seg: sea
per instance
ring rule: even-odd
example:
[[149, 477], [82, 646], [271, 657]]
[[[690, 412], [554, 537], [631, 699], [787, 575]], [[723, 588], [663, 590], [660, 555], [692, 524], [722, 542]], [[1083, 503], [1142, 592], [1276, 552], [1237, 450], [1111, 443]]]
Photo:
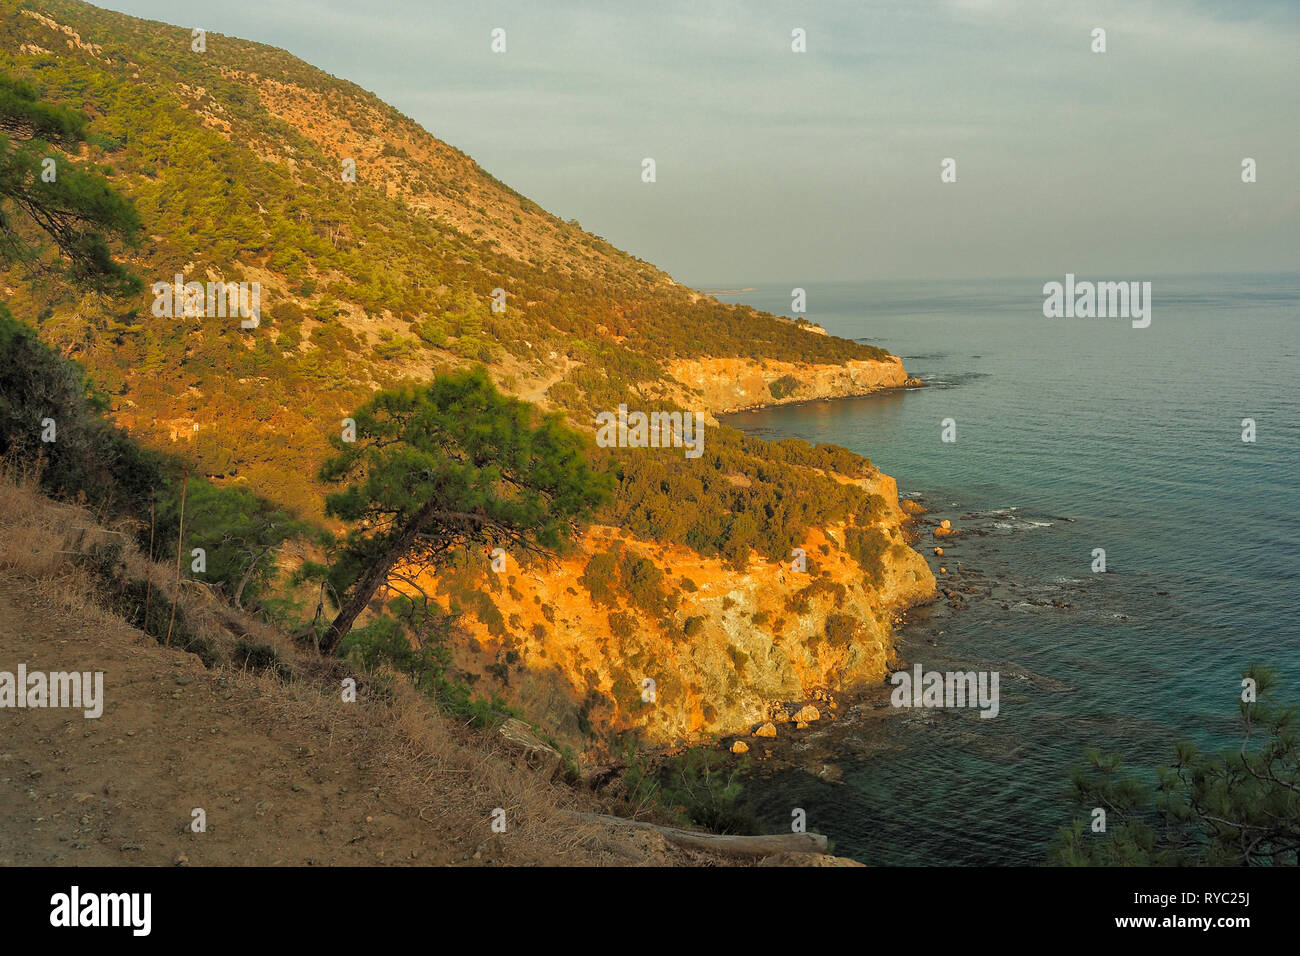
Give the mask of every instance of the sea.
[[[924, 387], [862, 397], [778, 406], [724, 416], [723, 422], [755, 436], [839, 444], [867, 457], [927, 509], [917, 547], [956, 596], [910, 613], [895, 634], [901, 658], [929, 670], [999, 673], [998, 716], [982, 719], [979, 709], [892, 708], [884, 683], [838, 721], [801, 731], [783, 760], [755, 764], [745, 796], [766, 830], [779, 831], [802, 809], [809, 829], [828, 835], [835, 853], [879, 865], [1019, 865], [1045, 863], [1058, 830], [1088, 813], [1071, 799], [1070, 774], [1094, 747], [1148, 777], [1184, 738], [1214, 751], [1240, 746], [1242, 672], [1255, 662], [1279, 671], [1278, 699], [1300, 701], [1300, 273], [1151, 277], [1151, 324], [1139, 329], [1126, 318], [1046, 318], [1043, 285], [1065, 276], [991, 280], [749, 283], [751, 289], [718, 297], [789, 317], [794, 287], [806, 290], [806, 317], [835, 334], [897, 353]], [[937, 540], [931, 527], [945, 518], [962, 534]]]

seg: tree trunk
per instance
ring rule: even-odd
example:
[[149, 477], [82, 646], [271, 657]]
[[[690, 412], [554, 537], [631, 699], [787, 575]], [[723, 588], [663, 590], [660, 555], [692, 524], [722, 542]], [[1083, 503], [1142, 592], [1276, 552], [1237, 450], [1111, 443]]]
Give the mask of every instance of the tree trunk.
[[321, 641], [320, 648], [323, 655], [331, 654], [339, 642], [351, 629], [356, 618], [367, 606], [378, 588], [386, 582], [392, 566], [411, 549], [417, 536], [434, 510], [434, 503], [428, 503], [412, 517], [385, 551], [358, 578], [346, 595], [338, 613]]
[[755, 856], [767, 856], [784, 853], [803, 853], [826, 854], [828, 845], [827, 836], [811, 833], [797, 833], [770, 835], [720, 835], [707, 832], [625, 819], [603, 814], [572, 811], [561, 811], [567, 815], [589, 823], [611, 824], [655, 831], [676, 844], [696, 849], [730, 855]]
[[248, 567], [242, 576], [233, 598], [234, 605], [238, 610], [242, 610], [242, 595], [252, 575], [257, 564], [272, 548], [267, 547], [253, 557]]

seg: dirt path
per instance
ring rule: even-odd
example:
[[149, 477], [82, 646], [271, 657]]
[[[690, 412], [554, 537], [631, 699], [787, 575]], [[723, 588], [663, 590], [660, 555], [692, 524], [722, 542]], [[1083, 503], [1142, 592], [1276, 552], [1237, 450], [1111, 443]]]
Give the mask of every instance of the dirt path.
[[[418, 863], [426, 865], [455, 862], [426, 823], [419, 828], [386, 806], [383, 792], [358, 765], [316, 756], [329, 751], [331, 740], [310, 727], [289, 726], [255, 685], [205, 670], [196, 657], [168, 651], [127, 626], [79, 625], [54, 609], [30, 606], [31, 594], [0, 582], [0, 670], [15, 672], [20, 661], [31, 671], [103, 670], [105, 706], [99, 719], [85, 719], [80, 710], [0, 708], [0, 865], [174, 865], [182, 854], [193, 865]], [[194, 808], [206, 810], [207, 832], [194, 834], [190, 828]]]

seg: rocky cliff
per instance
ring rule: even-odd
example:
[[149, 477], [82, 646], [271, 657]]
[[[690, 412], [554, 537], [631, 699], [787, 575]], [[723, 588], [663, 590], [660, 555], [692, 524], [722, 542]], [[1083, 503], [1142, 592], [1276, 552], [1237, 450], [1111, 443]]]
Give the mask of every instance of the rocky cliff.
[[765, 405], [861, 395], [884, 389], [901, 387], [910, 382], [900, 359], [892, 355], [883, 360], [852, 359], [838, 364], [817, 364], [764, 359], [728, 358], [685, 359], [667, 363], [665, 368], [671, 376], [689, 388], [697, 391], [708, 409], [717, 414]]
[[[459, 664], [468, 672], [493, 674], [498, 690], [523, 711], [526, 719], [561, 742], [583, 751], [612, 733], [635, 728], [651, 744], [697, 741], [729, 734], [745, 734], [782, 711], [785, 704], [811, 699], [815, 693], [883, 679], [892, 658], [891, 621], [899, 610], [932, 597], [936, 582], [924, 559], [904, 542], [905, 514], [899, 509], [895, 480], [879, 473], [867, 479], [851, 479], [884, 502], [871, 524], [889, 540], [875, 568], [865, 568], [847, 552], [844, 526], [820, 529], [803, 541], [806, 565], [753, 558], [742, 570], [684, 548], [631, 538], [614, 527], [592, 527], [577, 552], [546, 566], [517, 567], [511, 558], [500, 573], [486, 571], [456, 584], [426, 576], [419, 585], [449, 608], [459, 588], [490, 595], [491, 605], [460, 616], [468, 637], [459, 641]], [[606, 598], [590, 589], [586, 570], [594, 555], [614, 553], [623, 561], [644, 558], [662, 573], [663, 604], [654, 610], [622, 593]]]

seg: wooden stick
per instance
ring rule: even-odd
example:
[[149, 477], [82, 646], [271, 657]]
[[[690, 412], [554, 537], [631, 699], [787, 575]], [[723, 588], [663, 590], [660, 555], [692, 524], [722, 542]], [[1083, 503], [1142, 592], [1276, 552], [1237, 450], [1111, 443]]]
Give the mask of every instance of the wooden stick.
[[168, 629], [165, 642], [166, 646], [170, 647], [170, 642], [176, 611], [176, 607], [180, 597], [180, 585], [183, 539], [183, 526], [185, 506], [189, 474], [190, 470], [186, 469], [183, 479], [178, 526], [178, 546], [175, 593], [173, 597]]
[[147, 634], [151, 597], [152, 575], [152, 567], [154, 555], [155, 515], [156, 502], [151, 499], [150, 505], [151, 527], [149, 554], [149, 570], [146, 576], [147, 587], [146, 592], [146, 606], [143, 621], [143, 628]]

